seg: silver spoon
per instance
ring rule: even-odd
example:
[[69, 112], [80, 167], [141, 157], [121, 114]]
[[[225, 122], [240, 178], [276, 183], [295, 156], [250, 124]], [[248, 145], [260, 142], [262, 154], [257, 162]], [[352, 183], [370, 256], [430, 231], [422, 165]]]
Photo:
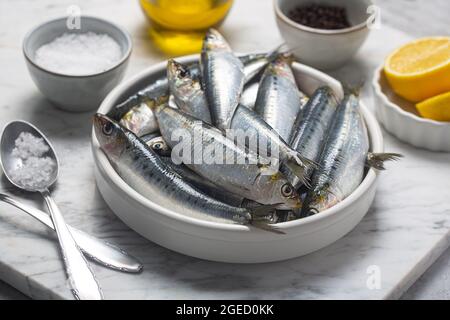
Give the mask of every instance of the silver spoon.
[[[71, 234], [82, 252], [87, 258], [96, 262], [105, 267], [123, 272], [132, 273], [138, 273], [142, 271], [143, 265], [135, 258], [120, 248], [75, 228], [68, 225]], [[13, 206], [28, 214], [45, 225], [49, 228], [55, 231], [55, 228], [53, 222], [48, 214], [38, 209], [23, 203], [5, 194], [0, 193], [0, 200]]]
[[[44, 198], [50, 213], [60, 245], [61, 250], [68, 278], [75, 298], [82, 300], [102, 300], [102, 293], [97, 281], [88, 264], [78, 247], [67, 226], [62, 215], [50, 194], [49, 187], [55, 183], [58, 175], [58, 160], [55, 152], [52, 146], [44, 135], [39, 130], [29, 123], [24, 121], [13, 121], [6, 125], [2, 134], [1, 147], [1, 155], [3, 171], [8, 180], [14, 185], [19, 188], [31, 192], [40, 192]], [[12, 155], [12, 151], [14, 148], [14, 143], [17, 138], [22, 132], [27, 132], [37, 137], [42, 138], [49, 148], [49, 150], [44, 156], [51, 158], [55, 164], [49, 177], [41, 181], [36, 181], [32, 186], [23, 184], [19, 179], [13, 179], [13, 171], [22, 165], [22, 160]]]

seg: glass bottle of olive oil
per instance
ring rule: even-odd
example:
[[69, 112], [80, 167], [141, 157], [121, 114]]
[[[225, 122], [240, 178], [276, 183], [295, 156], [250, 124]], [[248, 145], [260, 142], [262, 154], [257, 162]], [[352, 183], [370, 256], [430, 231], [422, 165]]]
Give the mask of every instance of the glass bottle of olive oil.
[[217, 25], [225, 18], [232, 4], [233, 0], [140, 0], [141, 5], [146, 15], [150, 19], [151, 25], [149, 32], [154, 44], [161, 50], [167, 54], [173, 56], [199, 52], [201, 48], [202, 40], [207, 29]]

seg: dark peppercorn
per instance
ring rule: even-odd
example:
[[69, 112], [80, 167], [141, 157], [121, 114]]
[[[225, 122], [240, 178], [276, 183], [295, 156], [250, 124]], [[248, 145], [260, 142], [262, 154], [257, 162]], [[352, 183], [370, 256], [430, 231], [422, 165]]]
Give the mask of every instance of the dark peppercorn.
[[333, 30], [334, 29], [341, 29], [350, 27], [350, 23], [348, 22], [346, 10], [344, 7], [333, 6], [314, 4], [309, 4], [298, 7], [292, 10], [288, 13], [288, 17], [294, 21], [298, 23], [312, 28]]

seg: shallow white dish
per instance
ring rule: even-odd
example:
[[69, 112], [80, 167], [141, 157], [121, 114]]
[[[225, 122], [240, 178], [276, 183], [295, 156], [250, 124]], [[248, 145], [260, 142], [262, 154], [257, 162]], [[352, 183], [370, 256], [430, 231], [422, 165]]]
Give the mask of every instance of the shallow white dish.
[[[238, 263], [257, 263], [283, 260], [300, 256], [318, 250], [336, 241], [354, 228], [367, 212], [374, 198], [376, 187], [376, 172], [371, 168], [360, 186], [347, 198], [337, 205], [319, 214], [300, 220], [277, 224], [286, 234], [280, 235], [245, 226], [210, 222], [191, 218], [165, 208], [142, 196], [126, 184], [116, 173], [99, 147], [94, 132], [92, 138], [92, 147], [95, 164], [95, 172], [98, 188], [106, 202], [119, 218], [141, 235], [162, 246], [187, 255], [209, 260]], [[167, 63], [163, 62], [148, 69], [132, 79], [121, 84], [106, 97], [99, 109], [99, 113], [106, 113], [115, 105], [146, 86], [165, 73]], [[304, 65], [294, 63], [293, 68], [300, 88], [309, 95], [320, 85], [326, 84], [333, 88], [338, 95], [342, 95], [342, 89], [339, 82], [323, 73]], [[361, 104], [361, 110], [368, 127], [372, 152], [383, 152], [383, 141], [381, 131], [377, 122], [365, 105]], [[185, 63], [198, 60], [198, 56], [189, 56], [178, 59]]]
[[383, 65], [375, 71], [372, 83], [376, 105], [376, 115], [379, 120], [387, 130], [401, 140], [417, 147], [423, 148], [434, 151], [445, 151], [450, 152], [450, 122], [441, 122], [423, 118], [419, 116], [414, 104], [396, 95], [390, 87], [384, 74]]

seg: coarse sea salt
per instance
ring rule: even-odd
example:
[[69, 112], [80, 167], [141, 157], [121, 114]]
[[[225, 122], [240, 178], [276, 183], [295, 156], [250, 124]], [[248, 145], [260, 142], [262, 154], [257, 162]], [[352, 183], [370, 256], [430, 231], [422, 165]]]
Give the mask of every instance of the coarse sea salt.
[[53, 170], [56, 165], [55, 161], [51, 158], [43, 155], [49, 151], [49, 147], [42, 138], [37, 137], [27, 132], [22, 132], [15, 141], [15, 146], [12, 152], [12, 156], [21, 160], [18, 167], [11, 172], [11, 178], [19, 184], [27, 188], [34, 190], [43, 186], [51, 179]]
[[68, 75], [88, 75], [102, 72], [107, 70], [116, 64], [122, 58], [122, 52], [118, 43], [108, 35], [91, 32], [85, 33], [65, 33], [50, 42], [39, 47], [35, 53], [35, 62], [40, 66], [51, 71]]

